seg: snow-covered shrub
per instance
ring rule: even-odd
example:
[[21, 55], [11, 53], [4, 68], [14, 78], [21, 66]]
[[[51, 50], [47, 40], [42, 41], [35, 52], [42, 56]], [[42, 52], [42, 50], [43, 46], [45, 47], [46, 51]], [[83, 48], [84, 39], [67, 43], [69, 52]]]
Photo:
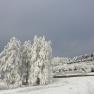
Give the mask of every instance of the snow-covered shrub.
[[65, 64], [69, 63], [70, 59], [66, 57], [55, 57], [51, 60], [51, 64], [54, 66], [56, 66]]
[[48, 84], [50, 80], [50, 75], [51, 77], [50, 73], [51, 73], [50, 67], [51, 57], [52, 50], [50, 41], [46, 41], [45, 38], [46, 37], [39, 37], [35, 36], [33, 42], [32, 47], [31, 51], [32, 49], [31, 53], [32, 52], [31, 60], [30, 64], [31, 66], [29, 74], [29, 83], [33, 85], [39, 85], [39, 84], [43, 85], [44, 84]]
[[10, 41], [4, 49], [0, 55], [0, 72], [2, 73], [3, 71], [3, 74], [4, 78], [3, 78], [5, 82], [6, 82], [9, 87], [12, 85], [14, 87], [21, 85], [21, 79], [20, 74], [19, 67], [21, 63], [21, 53], [20, 55], [21, 42], [14, 37], [10, 39]]

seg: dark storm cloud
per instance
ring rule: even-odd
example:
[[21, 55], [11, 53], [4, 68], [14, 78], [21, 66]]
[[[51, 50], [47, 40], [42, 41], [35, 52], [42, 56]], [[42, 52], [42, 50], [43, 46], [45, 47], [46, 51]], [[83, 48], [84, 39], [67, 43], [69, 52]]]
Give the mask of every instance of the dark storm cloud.
[[0, 0], [0, 42], [1, 50], [6, 43], [9, 39], [10, 37], [15, 36], [23, 41], [25, 40], [32, 39], [35, 34], [40, 35], [46, 35], [48, 40], [49, 39], [52, 40], [53, 53], [56, 57], [56, 55], [63, 56], [71, 56], [78, 55], [86, 53], [90, 53], [90, 52], [94, 51], [94, 14], [93, 9], [94, 11], [94, 5], [93, 7], [94, 1], [92, 0]]

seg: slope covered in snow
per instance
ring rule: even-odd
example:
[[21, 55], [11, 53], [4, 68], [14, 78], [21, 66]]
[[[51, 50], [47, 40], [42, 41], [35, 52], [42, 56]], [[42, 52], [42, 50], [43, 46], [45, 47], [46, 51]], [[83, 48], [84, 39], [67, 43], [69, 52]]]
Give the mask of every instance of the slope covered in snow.
[[59, 78], [55, 79], [57, 78], [53, 79], [55, 80], [52, 84], [44, 86], [40, 86], [26, 87], [20, 88], [9, 90], [2, 90], [1, 89], [0, 94], [94, 94], [94, 78], [93, 76], [91, 77], [80, 77], [66, 78]]

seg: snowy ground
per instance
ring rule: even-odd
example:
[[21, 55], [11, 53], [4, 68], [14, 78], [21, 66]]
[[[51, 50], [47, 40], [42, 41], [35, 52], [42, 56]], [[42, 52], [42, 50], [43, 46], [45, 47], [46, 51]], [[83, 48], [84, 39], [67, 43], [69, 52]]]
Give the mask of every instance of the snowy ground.
[[27, 87], [15, 89], [9, 90], [2, 90], [1, 89], [0, 94], [94, 94], [94, 76], [90, 77], [79, 77], [65, 78], [54, 78], [54, 83], [51, 84], [46, 86], [41, 86]]

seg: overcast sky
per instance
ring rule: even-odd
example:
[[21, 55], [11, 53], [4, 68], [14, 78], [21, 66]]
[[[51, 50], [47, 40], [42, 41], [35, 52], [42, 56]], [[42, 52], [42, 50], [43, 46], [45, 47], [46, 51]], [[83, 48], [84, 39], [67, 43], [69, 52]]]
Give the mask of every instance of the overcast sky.
[[45, 35], [47, 38], [48, 39], [52, 41], [53, 53], [54, 56], [73, 56], [88, 53], [94, 52], [94, 0], [0, 0], [0, 49], [2, 49], [9, 39], [13, 36], [14, 36], [23, 41], [28, 39], [31, 40], [34, 36], [35, 35]]

